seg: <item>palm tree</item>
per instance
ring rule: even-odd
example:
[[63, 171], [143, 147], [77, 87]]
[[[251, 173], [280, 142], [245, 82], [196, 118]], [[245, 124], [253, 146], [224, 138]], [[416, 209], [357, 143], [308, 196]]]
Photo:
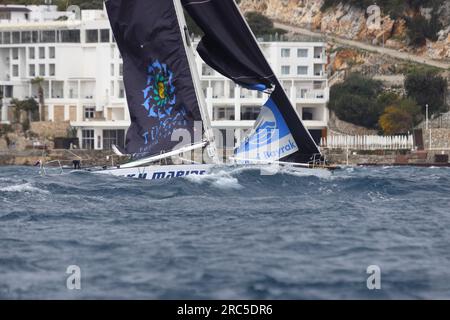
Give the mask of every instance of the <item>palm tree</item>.
[[44, 90], [42, 84], [44, 81], [44, 79], [40, 77], [37, 77], [31, 80], [31, 84], [39, 86], [38, 87], [38, 91], [39, 111], [39, 121], [44, 121], [43, 112], [45, 107], [45, 103]]

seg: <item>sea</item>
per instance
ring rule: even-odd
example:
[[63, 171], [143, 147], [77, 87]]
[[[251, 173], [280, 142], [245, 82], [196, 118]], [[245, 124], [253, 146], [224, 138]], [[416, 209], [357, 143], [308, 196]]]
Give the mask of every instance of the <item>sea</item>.
[[38, 168], [22, 167], [0, 167], [0, 299], [312, 299], [450, 299], [450, 168], [345, 167], [333, 173], [300, 172], [284, 171], [268, 173], [257, 169], [225, 167], [216, 169], [211, 175], [160, 181], [149, 181], [110, 177], [86, 172], [40, 175]]

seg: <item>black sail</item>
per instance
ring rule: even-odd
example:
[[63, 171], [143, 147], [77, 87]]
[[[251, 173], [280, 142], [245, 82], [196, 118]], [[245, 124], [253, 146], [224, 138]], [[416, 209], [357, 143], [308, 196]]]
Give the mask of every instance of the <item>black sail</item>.
[[[182, 0], [183, 6], [205, 34], [198, 46], [197, 50], [204, 61], [210, 66], [239, 85], [250, 89], [259, 90], [275, 88], [268, 103], [268, 109], [273, 110], [272, 118], [277, 118], [278, 110], [282, 118], [278, 122], [281, 127], [286, 124], [295, 142], [285, 140], [290, 150], [298, 150], [291, 154], [279, 152], [280, 160], [292, 162], [308, 162], [314, 154], [320, 154], [320, 150], [303, 124], [278, 80], [260, 49], [258, 44], [237, 6], [233, 0]], [[255, 127], [255, 133], [261, 132]]]
[[180, 142], [172, 141], [172, 134], [177, 130], [188, 130], [192, 136], [199, 136], [197, 143], [201, 140], [201, 134], [194, 135], [194, 122], [202, 120], [198, 102], [178, 20], [173, 1], [165, 0], [107, 0], [106, 6], [114, 36], [119, 48], [124, 63], [123, 74], [125, 89], [132, 123], [127, 134], [126, 153], [134, 155], [138, 158], [150, 155], [159, 154], [165, 151], [170, 151]]

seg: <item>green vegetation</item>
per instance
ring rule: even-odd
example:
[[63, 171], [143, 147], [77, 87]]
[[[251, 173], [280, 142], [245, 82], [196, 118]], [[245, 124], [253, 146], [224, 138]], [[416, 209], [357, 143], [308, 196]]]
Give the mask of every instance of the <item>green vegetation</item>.
[[384, 111], [385, 105], [381, 105], [378, 100], [378, 98], [382, 92], [382, 83], [363, 76], [359, 74], [351, 74], [342, 84], [338, 84], [332, 87], [331, 90], [330, 102], [328, 106], [330, 110], [334, 111], [338, 118], [353, 124], [369, 128], [377, 128], [379, 118]]
[[23, 100], [13, 99], [10, 104], [14, 106], [14, 116], [16, 121], [19, 122], [21, 117], [21, 112], [25, 112], [27, 116], [26, 123], [28, 120], [28, 127], [29, 125], [29, 121], [39, 121], [39, 104], [32, 98], [31, 98]]
[[387, 135], [408, 133], [425, 118], [426, 105], [428, 104], [430, 115], [435, 115], [448, 110], [445, 99], [447, 92], [447, 81], [438, 74], [435, 70], [426, 68], [413, 69], [406, 77], [405, 81], [406, 97], [400, 96], [394, 93], [383, 91], [382, 83], [358, 74], [352, 74], [341, 84], [336, 85], [331, 88], [331, 93], [329, 107], [340, 119], [357, 125], [372, 129], [380, 129]]
[[405, 80], [405, 88], [408, 97], [415, 100], [422, 108], [423, 114], [425, 114], [426, 105], [429, 104], [429, 109], [431, 116], [447, 110], [446, 101], [447, 88], [448, 86], [447, 80], [442, 77], [434, 71], [425, 71], [415, 70], [408, 74]]
[[273, 34], [277, 34], [282, 35], [288, 32], [282, 29], [274, 28], [274, 24], [272, 20], [261, 14], [257, 12], [248, 12], [244, 15], [250, 27], [256, 36], [260, 36]]
[[405, 134], [412, 131], [415, 125], [416, 125], [424, 118], [421, 114], [421, 109], [418, 105], [413, 99], [407, 98], [403, 98], [397, 97], [397, 99], [390, 104], [386, 108], [383, 115], [379, 118], [379, 125], [385, 135]]

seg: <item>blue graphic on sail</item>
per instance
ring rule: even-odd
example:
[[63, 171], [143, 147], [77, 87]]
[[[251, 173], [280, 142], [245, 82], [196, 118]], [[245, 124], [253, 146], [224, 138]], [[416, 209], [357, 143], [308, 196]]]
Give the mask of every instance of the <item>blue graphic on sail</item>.
[[148, 66], [148, 75], [145, 89], [143, 90], [144, 100], [143, 106], [148, 113], [148, 118], [155, 118], [154, 124], [148, 131], [143, 134], [145, 145], [152, 144], [157, 146], [161, 139], [168, 138], [173, 133], [176, 128], [180, 127], [187, 126], [186, 116], [187, 114], [186, 108], [182, 104], [178, 110], [174, 108], [177, 101], [176, 94], [176, 89], [173, 80], [173, 73], [166, 64], [162, 64], [157, 60]]
[[290, 131], [275, 102], [270, 98], [262, 108], [254, 128], [241, 145], [235, 151], [235, 158], [239, 161], [259, 160], [268, 161], [276, 161], [286, 157], [299, 151], [299, 149]]

